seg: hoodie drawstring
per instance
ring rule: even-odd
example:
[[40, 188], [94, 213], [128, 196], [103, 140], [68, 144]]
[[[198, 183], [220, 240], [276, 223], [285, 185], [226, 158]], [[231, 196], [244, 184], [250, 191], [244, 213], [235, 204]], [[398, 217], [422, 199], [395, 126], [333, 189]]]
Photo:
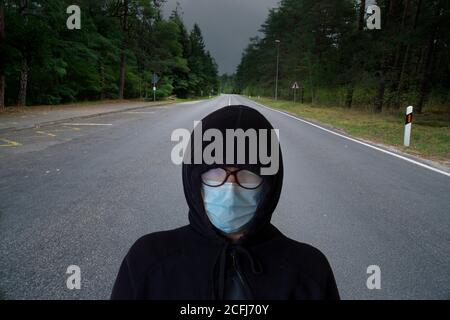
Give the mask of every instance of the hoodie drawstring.
[[247, 249], [241, 246], [236, 246], [235, 248], [236, 252], [241, 252], [247, 257], [250, 262], [251, 267], [252, 271], [255, 275], [261, 274], [263, 270], [262, 271], [262, 266], [260, 262], [254, 257], [253, 257]]
[[[212, 277], [211, 281], [212, 285], [212, 299], [223, 300], [225, 292], [226, 263], [228, 248], [230, 247], [230, 243], [226, 242], [221, 249], [216, 257], [213, 267], [212, 272]], [[240, 252], [244, 254], [250, 262], [252, 272], [257, 275], [262, 273], [263, 271], [261, 263], [255, 258], [251, 254], [245, 247], [238, 245], [233, 245], [233, 247], [238, 254]], [[219, 270], [218, 279], [216, 276], [216, 272], [217, 264], [219, 264]], [[218, 289], [216, 293], [216, 283], [218, 280]]]

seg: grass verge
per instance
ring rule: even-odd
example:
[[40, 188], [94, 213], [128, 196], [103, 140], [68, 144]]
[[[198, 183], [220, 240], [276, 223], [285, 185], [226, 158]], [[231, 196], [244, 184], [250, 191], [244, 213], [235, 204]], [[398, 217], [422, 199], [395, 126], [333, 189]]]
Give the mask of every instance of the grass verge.
[[328, 107], [314, 106], [286, 101], [280, 100], [276, 101], [268, 98], [251, 98], [256, 101], [273, 108], [282, 110], [309, 120], [333, 127], [342, 131], [354, 137], [371, 141], [380, 144], [391, 146], [403, 152], [440, 162], [448, 166], [450, 165], [450, 112], [426, 112], [422, 114], [415, 114], [413, 120], [411, 138], [411, 144], [409, 148], [403, 147], [403, 135], [405, 116], [401, 112], [377, 114], [365, 111], [335, 107]]

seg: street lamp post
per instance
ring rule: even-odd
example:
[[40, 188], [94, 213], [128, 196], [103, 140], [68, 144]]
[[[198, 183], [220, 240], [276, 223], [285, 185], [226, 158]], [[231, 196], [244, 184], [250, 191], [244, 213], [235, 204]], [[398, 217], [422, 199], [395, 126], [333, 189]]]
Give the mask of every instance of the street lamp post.
[[279, 99], [278, 98], [278, 86], [279, 68], [279, 50], [280, 40], [276, 39], [275, 41], [277, 44], [277, 60], [276, 73], [275, 90], [275, 100]]

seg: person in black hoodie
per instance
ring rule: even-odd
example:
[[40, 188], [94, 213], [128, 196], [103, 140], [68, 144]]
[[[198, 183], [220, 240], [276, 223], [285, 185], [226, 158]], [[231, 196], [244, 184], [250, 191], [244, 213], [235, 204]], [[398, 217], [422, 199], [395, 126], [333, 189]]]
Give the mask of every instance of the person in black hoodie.
[[[339, 299], [339, 294], [331, 268], [324, 254], [312, 246], [292, 240], [283, 235], [270, 221], [280, 197], [283, 178], [283, 167], [281, 149], [278, 145], [279, 165], [276, 174], [261, 176], [259, 170], [266, 165], [260, 162], [237, 164], [236, 153], [231, 164], [224, 149], [222, 164], [195, 163], [184, 159], [182, 167], [183, 188], [189, 209], [189, 224], [177, 229], [152, 233], [142, 237], [134, 243], [122, 263], [110, 299], [202, 300], [238, 300]], [[219, 130], [225, 138], [225, 129], [257, 130], [262, 129], [273, 130], [272, 126], [264, 116], [254, 109], [244, 106], [228, 106], [207, 115], [202, 121], [203, 132], [211, 128]], [[196, 152], [192, 142], [190, 157]], [[203, 141], [201, 152], [209, 143]], [[269, 138], [267, 149], [272, 151]], [[246, 161], [250, 158], [246, 149]]]

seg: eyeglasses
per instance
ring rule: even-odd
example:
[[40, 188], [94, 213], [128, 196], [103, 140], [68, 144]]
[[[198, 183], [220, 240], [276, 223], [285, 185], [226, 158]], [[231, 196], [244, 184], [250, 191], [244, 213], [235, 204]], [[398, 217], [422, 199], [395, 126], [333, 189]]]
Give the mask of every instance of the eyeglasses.
[[255, 189], [259, 187], [263, 182], [263, 178], [256, 174], [248, 170], [244, 169], [240, 169], [231, 171], [225, 168], [219, 168], [210, 169], [202, 174], [201, 177], [202, 183], [208, 186], [213, 187], [217, 187], [221, 186], [226, 182], [230, 175], [234, 176], [235, 179], [238, 185], [246, 189]]

